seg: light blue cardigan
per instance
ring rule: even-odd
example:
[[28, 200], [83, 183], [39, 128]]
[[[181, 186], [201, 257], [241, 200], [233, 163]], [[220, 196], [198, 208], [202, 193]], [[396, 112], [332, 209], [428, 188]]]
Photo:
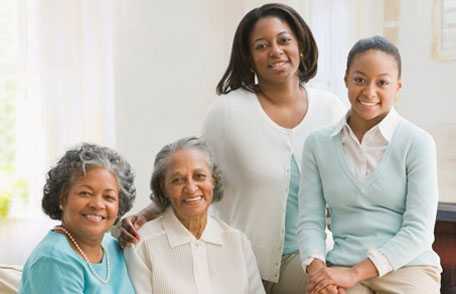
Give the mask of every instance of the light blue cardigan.
[[361, 181], [352, 174], [346, 162], [340, 135], [335, 131], [335, 127], [327, 128], [315, 132], [308, 137], [303, 150], [301, 189], [299, 200], [298, 239], [301, 258], [303, 262], [312, 256], [325, 256], [325, 205], [329, 208], [331, 216], [331, 227], [334, 237], [335, 246], [326, 256], [327, 261], [336, 265], [351, 266], [367, 258], [368, 250], [375, 249], [384, 254], [391, 264], [394, 270], [406, 265], [428, 265], [440, 267], [439, 257], [432, 249], [434, 227], [438, 202], [438, 197], [435, 143], [430, 135], [403, 118], [397, 127], [381, 161], [373, 172]]

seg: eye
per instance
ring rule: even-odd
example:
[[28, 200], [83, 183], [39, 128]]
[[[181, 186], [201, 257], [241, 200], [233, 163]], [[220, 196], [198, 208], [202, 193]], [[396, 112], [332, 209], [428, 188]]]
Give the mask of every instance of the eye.
[[117, 201], [117, 197], [115, 195], [111, 194], [105, 194], [104, 197], [104, 199], [108, 201], [109, 202], [115, 202]]
[[364, 85], [366, 82], [366, 80], [362, 77], [356, 76], [352, 79], [355, 85]]
[[183, 183], [183, 179], [180, 177], [175, 177], [170, 179], [170, 183], [176, 185]]
[[267, 47], [267, 43], [263, 42], [259, 42], [255, 43], [255, 47], [254, 45], [255, 50], [261, 50], [266, 48]]
[[383, 88], [388, 86], [389, 84], [390, 86], [390, 82], [387, 80], [379, 80], [377, 83], [378, 86]]
[[288, 36], [283, 36], [279, 38], [279, 42], [282, 44], [289, 44], [292, 40], [292, 38]]
[[203, 173], [199, 173], [195, 175], [196, 180], [200, 181], [204, 181], [207, 177], [207, 175]]
[[84, 190], [81, 191], [77, 194], [82, 197], [89, 197], [93, 194], [91, 192]]

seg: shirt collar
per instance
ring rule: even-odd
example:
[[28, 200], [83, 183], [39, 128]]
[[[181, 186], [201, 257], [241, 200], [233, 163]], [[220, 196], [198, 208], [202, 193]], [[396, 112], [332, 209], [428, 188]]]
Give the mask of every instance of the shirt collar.
[[[169, 206], [163, 214], [163, 218], [162, 222], [164, 230], [167, 235], [169, 243], [172, 248], [192, 242], [198, 241], [193, 234], [185, 228], [185, 227], [179, 220], [176, 216], [172, 208]], [[207, 223], [200, 240], [205, 242], [210, 243], [217, 245], [223, 245], [222, 236], [223, 229], [209, 214], [208, 216]]]
[[[383, 137], [389, 142], [391, 139], [395, 130], [401, 119], [401, 117], [397, 111], [393, 107], [386, 116], [386, 117], [370, 130], [371, 132], [375, 127], [379, 129]], [[346, 114], [338, 123], [331, 134], [333, 136], [337, 135], [346, 127], [350, 128], [347, 122], [347, 118], [351, 115], [349, 110]]]
[[385, 118], [377, 125], [380, 131], [383, 136], [388, 142], [392, 140], [391, 139], [395, 130], [401, 119], [401, 117], [397, 111], [393, 108], [392, 108]]

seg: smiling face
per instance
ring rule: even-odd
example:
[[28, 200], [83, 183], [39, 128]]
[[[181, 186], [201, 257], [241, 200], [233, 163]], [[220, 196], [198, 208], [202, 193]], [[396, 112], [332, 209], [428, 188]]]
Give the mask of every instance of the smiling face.
[[298, 71], [300, 60], [300, 52], [296, 36], [286, 22], [276, 17], [271, 16], [262, 18], [255, 24], [250, 36], [250, 51], [255, 71], [258, 75], [260, 83], [280, 83], [291, 79], [299, 81]]
[[348, 90], [348, 95], [351, 106], [350, 124], [359, 124], [368, 129], [381, 121], [386, 116], [393, 106], [395, 98], [401, 87], [401, 82], [399, 78], [398, 65], [394, 57], [380, 50], [370, 49], [368, 51], [355, 55], [345, 78], [345, 82]]
[[188, 220], [197, 217], [203, 217], [207, 214], [208, 206], [212, 203], [213, 197], [214, 181], [208, 164], [208, 160], [207, 156], [198, 150], [190, 149], [184, 149], [176, 152], [170, 157], [164, 179], [164, 190], [171, 203], [172, 208], [179, 219], [184, 220]]
[[75, 238], [77, 242], [101, 241], [105, 232], [111, 228], [118, 216], [119, 204], [119, 189], [116, 179], [113, 174], [104, 168], [100, 167], [92, 167], [87, 170], [86, 174], [80, 176], [72, 182], [68, 190], [67, 195], [62, 197], [62, 222], [64, 226]]

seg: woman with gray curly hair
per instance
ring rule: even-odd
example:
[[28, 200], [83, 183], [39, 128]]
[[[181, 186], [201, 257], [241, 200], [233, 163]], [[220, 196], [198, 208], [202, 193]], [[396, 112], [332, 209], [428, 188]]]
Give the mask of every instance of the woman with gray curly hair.
[[25, 294], [58, 293], [135, 293], [127, 273], [123, 253], [117, 242], [106, 233], [132, 206], [136, 193], [133, 173], [129, 163], [113, 150], [96, 145], [84, 143], [78, 147], [68, 150], [47, 175], [42, 202], [43, 211], [52, 219], [61, 220], [61, 224], [50, 231], [34, 250], [25, 264], [19, 292]]
[[125, 249], [125, 253], [128, 269], [136, 291], [140, 293], [220, 293], [259, 294], [265, 293], [252, 249], [250, 243], [244, 234], [220, 220], [209, 215], [208, 210], [212, 203], [221, 199], [223, 194], [223, 183], [221, 173], [207, 144], [201, 139], [194, 137], [186, 137], [163, 147], [156, 156], [150, 185], [152, 192], [151, 198], [163, 211], [160, 217], [144, 225], [140, 242]]

